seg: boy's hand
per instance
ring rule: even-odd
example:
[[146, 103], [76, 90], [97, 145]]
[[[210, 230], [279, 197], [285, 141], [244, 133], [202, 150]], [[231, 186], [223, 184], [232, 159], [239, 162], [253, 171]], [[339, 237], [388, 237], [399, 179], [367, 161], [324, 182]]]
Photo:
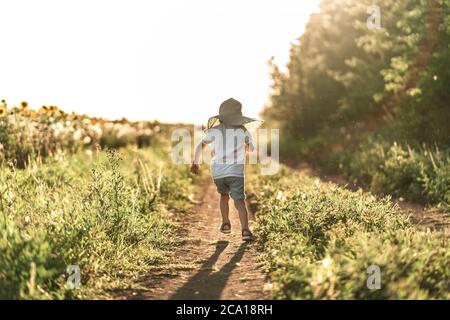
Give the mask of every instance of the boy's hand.
[[191, 167], [190, 171], [195, 174], [199, 174], [200, 170], [200, 168], [198, 164], [193, 163]]

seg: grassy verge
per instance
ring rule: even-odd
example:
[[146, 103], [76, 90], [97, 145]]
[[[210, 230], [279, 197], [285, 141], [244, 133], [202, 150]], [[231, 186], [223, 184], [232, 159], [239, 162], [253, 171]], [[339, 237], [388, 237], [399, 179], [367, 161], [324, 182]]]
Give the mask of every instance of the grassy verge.
[[[0, 169], [0, 299], [108, 298], [110, 290], [135, 286], [137, 274], [152, 265], [165, 261], [177, 241], [174, 235], [176, 227], [171, 218], [171, 209], [186, 209], [190, 204], [192, 185], [188, 169], [183, 166], [172, 166], [162, 148], [141, 149], [127, 148], [119, 152], [112, 151], [90, 154], [80, 153], [55, 160], [49, 157], [43, 164], [33, 164], [22, 170]], [[81, 288], [73, 291], [67, 287], [67, 280], [74, 272], [66, 269], [71, 265], [79, 266], [81, 273]]]
[[439, 209], [450, 212], [450, 155], [449, 150], [441, 150], [437, 147], [432, 149], [424, 147], [414, 149], [407, 145], [403, 146], [396, 143], [390, 144], [386, 143], [366, 142], [355, 150], [338, 154], [331, 162], [324, 164], [338, 170], [344, 175], [361, 183], [369, 188], [372, 192], [383, 195], [389, 194], [396, 197], [402, 197], [415, 202], [426, 204], [430, 204]]
[[[266, 269], [271, 273], [274, 284], [274, 295], [278, 299], [450, 299], [450, 269], [448, 263], [450, 256], [449, 239], [439, 232], [423, 232], [416, 229], [410, 223], [388, 199], [379, 199], [368, 193], [347, 191], [332, 184], [325, 184], [316, 179], [305, 177], [283, 167], [280, 174], [275, 176], [250, 176], [250, 190], [255, 196], [254, 202], [257, 208], [257, 231]], [[376, 278], [371, 277], [373, 265], [380, 268], [380, 289], [369, 289], [367, 284], [376, 285]]]

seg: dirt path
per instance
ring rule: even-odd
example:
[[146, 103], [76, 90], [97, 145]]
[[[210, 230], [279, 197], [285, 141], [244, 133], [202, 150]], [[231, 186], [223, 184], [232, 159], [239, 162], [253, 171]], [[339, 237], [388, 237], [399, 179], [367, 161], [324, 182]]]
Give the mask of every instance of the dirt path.
[[197, 195], [198, 203], [193, 210], [180, 217], [185, 240], [174, 255], [174, 268], [168, 267], [151, 271], [142, 284], [146, 289], [134, 295], [132, 299], [265, 299], [270, 299], [270, 286], [267, 282], [266, 276], [259, 267], [256, 257], [256, 244], [242, 242], [238, 215], [230, 200], [230, 218], [232, 226], [232, 234], [225, 235], [219, 232], [219, 226], [221, 221], [218, 205], [218, 197], [213, 183], [209, 177], [203, 190]]

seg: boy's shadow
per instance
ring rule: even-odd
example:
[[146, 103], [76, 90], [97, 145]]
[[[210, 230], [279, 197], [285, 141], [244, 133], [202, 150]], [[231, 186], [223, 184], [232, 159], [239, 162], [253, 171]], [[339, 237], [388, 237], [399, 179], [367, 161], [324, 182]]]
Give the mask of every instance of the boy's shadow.
[[170, 297], [170, 299], [179, 300], [193, 300], [197, 299], [210, 300], [215, 300], [219, 299], [222, 292], [225, 287], [227, 281], [236, 265], [242, 258], [248, 243], [243, 242], [229, 262], [222, 266], [220, 270], [213, 272], [213, 267], [220, 255], [230, 243], [227, 241], [219, 241], [216, 246], [215, 252], [202, 264], [199, 271], [193, 276]]

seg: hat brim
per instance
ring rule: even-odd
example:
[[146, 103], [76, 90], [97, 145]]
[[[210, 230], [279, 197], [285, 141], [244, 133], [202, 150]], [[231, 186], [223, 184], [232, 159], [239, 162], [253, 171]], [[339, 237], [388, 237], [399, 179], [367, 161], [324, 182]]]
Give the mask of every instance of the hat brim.
[[262, 125], [263, 121], [261, 120], [256, 119], [240, 115], [232, 114], [228, 115], [217, 115], [210, 118], [209, 118], [207, 126], [208, 129], [219, 124], [220, 120], [221, 121], [227, 125], [236, 126], [243, 125], [247, 127], [248, 125], [252, 124], [252, 125], [255, 129], [261, 125]]

